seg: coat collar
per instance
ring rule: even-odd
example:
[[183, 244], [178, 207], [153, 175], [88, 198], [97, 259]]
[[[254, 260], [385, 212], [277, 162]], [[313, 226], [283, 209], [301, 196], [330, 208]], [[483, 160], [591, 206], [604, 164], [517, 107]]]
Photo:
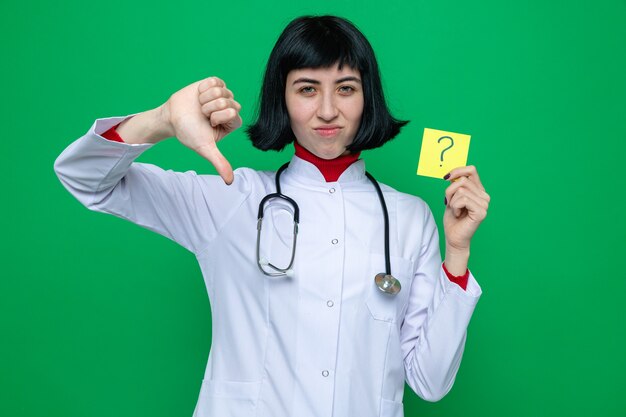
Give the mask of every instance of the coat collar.
[[[324, 186], [331, 183], [327, 183], [323, 175], [315, 165], [294, 155], [291, 160], [288, 167], [283, 175], [286, 178], [292, 178], [297, 181], [302, 181], [312, 185], [315, 184]], [[337, 181], [339, 183], [345, 183], [366, 180], [365, 171], [365, 164], [363, 160], [359, 159], [350, 165], [340, 176]]]

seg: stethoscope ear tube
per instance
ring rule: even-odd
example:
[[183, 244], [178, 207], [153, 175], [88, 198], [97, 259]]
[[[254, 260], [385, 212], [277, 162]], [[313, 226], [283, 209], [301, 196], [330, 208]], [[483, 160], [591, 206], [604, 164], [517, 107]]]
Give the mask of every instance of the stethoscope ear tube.
[[277, 198], [285, 200], [293, 207], [294, 211], [294, 223], [299, 224], [299, 208], [296, 202], [291, 198], [279, 192], [275, 193], [272, 193], [265, 196], [261, 201], [259, 208], [257, 217], [258, 221], [262, 220], [264, 213], [264, 206], [270, 199]]

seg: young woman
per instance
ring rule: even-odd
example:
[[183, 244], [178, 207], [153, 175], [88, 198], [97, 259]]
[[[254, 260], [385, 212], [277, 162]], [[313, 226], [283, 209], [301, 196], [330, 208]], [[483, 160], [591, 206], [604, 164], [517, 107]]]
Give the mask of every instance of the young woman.
[[[194, 416], [360, 416], [402, 416], [404, 381], [423, 399], [436, 402], [450, 390], [460, 363], [466, 336], [466, 328], [482, 290], [467, 269], [471, 238], [486, 214], [489, 199], [474, 167], [460, 167], [449, 173], [444, 220], [447, 256], [442, 264], [437, 228], [429, 207], [420, 198], [404, 194], [377, 182], [367, 174], [359, 152], [378, 147], [397, 135], [405, 122], [394, 119], [386, 107], [374, 51], [362, 33], [347, 20], [330, 16], [296, 18], [284, 29], [269, 58], [261, 93], [259, 118], [246, 130], [254, 145], [263, 150], [279, 150], [294, 142], [295, 156], [278, 173], [242, 168], [233, 171], [215, 144], [242, 125], [239, 105], [223, 80], [212, 76], [183, 88], [155, 109], [123, 118], [98, 119], [88, 133], [70, 145], [57, 159], [54, 167], [63, 185], [89, 209], [114, 214], [171, 238], [195, 254], [202, 269], [212, 309], [212, 345]], [[212, 162], [220, 176], [165, 171], [153, 165], [133, 162], [143, 151], [171, 136]]]

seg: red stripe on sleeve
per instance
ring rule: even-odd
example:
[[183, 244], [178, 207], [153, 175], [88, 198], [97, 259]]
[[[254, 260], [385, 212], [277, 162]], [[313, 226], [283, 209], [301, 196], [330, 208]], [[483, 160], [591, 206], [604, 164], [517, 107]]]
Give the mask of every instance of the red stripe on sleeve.
[[467, 285], [469, 278], [469, 271], [470, 270], [466, 269], [466, 273], [460, 276], [455, 276], [450, 273], [446, 268], [444, 263], [442, 263], [442, 266], [449, 280], [454, 283], [458, 285], [464, 290], [466, 290]]
[[121, 137], [116, 130], [116, 129], [119, 125], [119, 124], [112, 127], [101, 135], [103, 137], [108, 140], [125, 143], [124, 142], [124, 141]]

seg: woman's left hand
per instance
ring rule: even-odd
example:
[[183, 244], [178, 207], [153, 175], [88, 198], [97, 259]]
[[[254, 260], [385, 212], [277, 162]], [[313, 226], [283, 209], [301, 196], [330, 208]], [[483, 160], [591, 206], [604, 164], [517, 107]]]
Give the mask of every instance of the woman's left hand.
[[476, 230], [486, 216], [490, 200], [490, 196], [486, 193], [474, 166], [463, 166], [451, 171], [447, 179], [452, 182], [445, 191], [447, 206], [444, 215], [444, 225], [447, 249], [448, 248], [460, 253], [469, 252], [470, 242]]

